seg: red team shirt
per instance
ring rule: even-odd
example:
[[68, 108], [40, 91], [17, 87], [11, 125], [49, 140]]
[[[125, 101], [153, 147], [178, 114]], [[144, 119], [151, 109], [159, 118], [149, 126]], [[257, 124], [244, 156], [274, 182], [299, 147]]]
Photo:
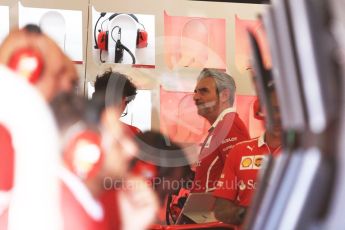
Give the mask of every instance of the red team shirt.
[[204, 142], [201, 149], [198, 162], [196, 166], [194, 183], [191, 192], [206, 192], [214, 190], [217, 182], [222, 171], [227, 154], [232, 147], [237, 143], [249, 139], [249, 135], [246, 127], [233, 108], [228, 108], [221, 113], [209, 130], [209, 133]]
[[141, 130], [134, 126], [127, 124], [123, 122], [121, 122], [123, 128], [124, 134], [128, 135], [127, 136], [132, 138], [136, 136], [141, 133], [142, 133]]
[[280, 147], [275, 150], [271, 150], [265, 142], [264, 139], [264, 135], [260, 136], [260, 137], [237, 144], [230, 152], [228, 156], [222, 173], [217, 184], [217, 187], [213, 194], [216, 197], [229, 200], [240, 206], [247, 207], [249, 206], [256, 187], [257, 173], [261, 167], [266, 154], [273, 154], [273, 156], [277, 155], [280, 151]]

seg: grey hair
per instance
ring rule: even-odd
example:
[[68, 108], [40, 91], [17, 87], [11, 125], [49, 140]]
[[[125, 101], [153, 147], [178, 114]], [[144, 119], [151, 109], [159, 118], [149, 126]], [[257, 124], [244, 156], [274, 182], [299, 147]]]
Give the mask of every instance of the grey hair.
[[216, 88], [218, 95], [222, 90], [227, 89], [229, 89], [230, 93], [229, 100], [230, 105], [233, 106], [235, 97], [236, 89], [236, 85], [234, 80], [231, 76], [226, 73], [216, 69], [206, 68], [204, 68], [199, 75], [199, 76], [197, 80], [199, 81], [205, 78], [209, 77], [214, 79], [216, 83]]

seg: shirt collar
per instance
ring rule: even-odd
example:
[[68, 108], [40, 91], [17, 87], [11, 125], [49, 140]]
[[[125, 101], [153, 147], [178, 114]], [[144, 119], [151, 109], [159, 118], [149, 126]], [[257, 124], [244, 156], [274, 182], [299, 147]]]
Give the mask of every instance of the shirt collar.
[[212, 124], [211, 129], [216, 127], [220, 121], [224, 118], [225, 115], [232, 112], [236, 112], [236, 109], [234, 107], [231, 107], [224, 109], [218, 116], [215, 122]]
[[260, 137], [259, 135], [258, 142], [258, 146], [259, 148], [266, 144], [265, 139], [265, 133], [263, 133]]
[[259, 137], [258, 138], [258, 146], [259, 148], [263, 146], [264, 145], [266, 145], [270, 152], [273, 154], [279, 153], [281, 150], [281, 145], [276, 148], [272, 153], [271, 150], [267, 143], [265, 141], [265, 132]]

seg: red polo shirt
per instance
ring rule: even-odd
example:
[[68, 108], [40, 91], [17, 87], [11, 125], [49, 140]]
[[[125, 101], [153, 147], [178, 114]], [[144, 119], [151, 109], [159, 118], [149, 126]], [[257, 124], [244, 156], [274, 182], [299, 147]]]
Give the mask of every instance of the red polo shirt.
[[122, 125], [124, 133], [124, 134], [131, 138], [136, 136], [141, 133], [142, 133], [141, 130], [134, 126], [127, 124], [123, 122], [121, 122], [123, 126]]
[[230, 152], [228, 156], [222, 173], [217, 184], [217, 189], [213, 192], [214, 196], [232, 201], [237, 205], [246, 207], [250, 205], [251, 199], [256, 187], [257, 173], [261, 167], [266, 154], [270, 154], [277, 155], [280, 151], [280, 147], [273, 151], [272, 151], [264, 141], [264, 134], [258, 138], [242, 142], [236, 145]]
[[199, 157], [199, 160], [196, 166], [195, 177], [192, 192], [206, 192], [214, 190], [219, 177], [222, 171], [227, 154], [232, 147], [237, 143], [246, 140], [250, 138], [246, 127], [233, 108], [228, 108], [223, 111], [211, 127], [208, 135], [203, 143]]

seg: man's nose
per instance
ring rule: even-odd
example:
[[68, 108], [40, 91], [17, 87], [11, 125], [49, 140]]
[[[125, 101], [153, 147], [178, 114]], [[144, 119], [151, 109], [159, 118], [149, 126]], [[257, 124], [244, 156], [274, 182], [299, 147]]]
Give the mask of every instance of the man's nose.
[[193, 95], [193, 100], [196, 101], [200, 99], [200, 97], [198, 93], [196, 91]]

